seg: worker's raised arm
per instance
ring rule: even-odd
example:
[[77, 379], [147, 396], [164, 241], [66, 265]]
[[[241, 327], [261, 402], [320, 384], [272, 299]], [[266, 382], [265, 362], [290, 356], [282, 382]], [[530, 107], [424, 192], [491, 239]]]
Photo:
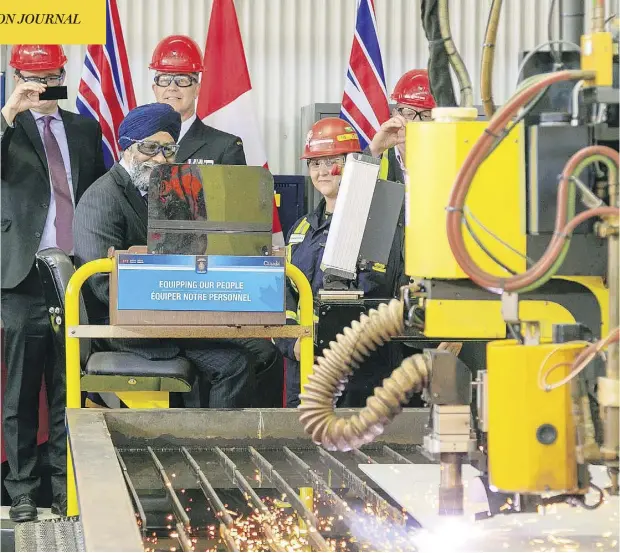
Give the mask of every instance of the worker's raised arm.
[[394, 147], [405, 143], [405, 131], [406, 121], [404, 117], [400, 115], [395, 116], [384, 122], [373, 138], [367, 149], [372, 156], [378, 158], [387, 150]]

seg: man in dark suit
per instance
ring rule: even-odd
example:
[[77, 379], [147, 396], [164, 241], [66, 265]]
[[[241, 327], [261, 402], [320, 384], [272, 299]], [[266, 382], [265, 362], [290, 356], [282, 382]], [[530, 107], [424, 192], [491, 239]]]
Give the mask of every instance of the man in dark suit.
[[[76, 210], [74, 224], [76, 263], [77, 267], [92, 260], [106, 257], [109, 247], [124, 251], [133, 246], [147, 244], [147, 196], [152, 168], [159, 164], [174, 161], [181, 124], [180, 115], [167, 104], [149, 104], [133, 109], [119, 126], [119, 144], [123, 151], [121, 161], [117, 163], [87, 191]], [[206, 398], [202, 406], [216, 408], [251, 407], [255, 390], [254, 361], [243, 345], [233, 340], [165, 340], [151, 339], [147, 340], [120, 340], [95, 342], [100, 349], [132, 352], [149, 359], [168, 359], [180, 355], [190, 360], [198, 371]], [[83, 290], [89, 318], [94, 324], [109, 323], [109, 275], [95, 275], [88, 280]]]
[[[178, 163], [185, 163], [192, 160], [208, 161], [219, 165], [246, 165], [246, 160], [242, 140], [238, 137], [204, 124], [196, 115], [196, 103], [200, 89], [199, 77], [203, 69], [201, 49], [193, 39], [183, 35], [172, 35], [161, 40], [155, 48], [149, 68], [156, 71], [152, 88], [157, 102], [170, 105], [180, 114], [182, 120], [178, 151], [174, 160]], [[257, 370], [259, 379], [265, 384], [261, 387], [270, 389], [270, 397], [264, 394], [265, 402], [256, 406], [275, 407], [274, 401], [279, 402], [279, 391], [271, 392], [283, 379], [283, 360], [277, 348], [269, 340], [248, 340], [246, 345], [258, 360]], [[273, 232], [273, 246], [283, 246], [281, 232]], [[273, 215], [276, 228], [279, 228], [279, 216], [274, 202]]]
[[45, 376], [50, 418], [49, 451], [54, 499], [51, 511], [62, 515], [66, 510], [66, 442], [64, 424], [65, 395], [64, 366], [57, 366], [48, 314], [35, 266], [35, 253], [49, 247], [58, 247], [73, 255], [72, 221], [75, 207], [88, 187], [105, 172], [103, 161], [101, 130], [96, 121], [59, 109], [56, 100], [39, 100], [39, 94], [51, 87], [62, 85], [65, 75], [64, 66], [67, 61], [61, 46], [31, 45], [14, 45], [10, 65], [15, 69], [15, 89], [4, 106], [0, 120], [1, 148], [1, 255], [2, 317], [5, 329], [5, 347], [8, 378], [2, 406], [5, 444], [10, 470], [4, 484], [12, 498], [11, 519], [19, 522], [36, 519], [36, 497], [40, 482], [37, 467], [38, 396], [43, 375]]
[[[155, 48], [149, 68], [155, 71], [153, 90], [157, 102], [170, 104], [181, 115], [182, 124], [179, 142], [180, 148], [175, 159], [177, 163], [199, 161], [225, 165], [247, 165], [242, 140], [238, 137], [207, 125], [197, 118], [196, 103], [200, 90], [200, 74], [203, 70], [201, 49], [191, 38], [183, 35], [173, 35], [163, 39]], [[273, 208], [273, 247], [285, 247], [277, 207], [274, 197]]]
[[176, 163], [184, 163], [190, 160], [206, 160], [223, 165], [246, 165], [246, 160], [242, 142], [240, 138], [204, 124], [196, 115], [196, 102], [200, 89], [199, 75], [203, 71], [201, 50], [194, 40], [184, 35], [173, 35], [163, 39], [155, 48], [149, 68], [156, 71], [152, 88], [157, 102], [171, 105], [181, 116], [182, 122], [179, 143], [180, 148], [176, 156]]

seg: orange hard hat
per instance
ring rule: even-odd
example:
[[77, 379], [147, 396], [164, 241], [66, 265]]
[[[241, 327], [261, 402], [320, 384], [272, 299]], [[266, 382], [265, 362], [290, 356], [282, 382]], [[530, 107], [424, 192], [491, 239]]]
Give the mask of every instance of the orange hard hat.
[[320, 120], [313, 125], [307, 136], [303, 155], [300, 159], [309, 159], [327, 156], [361, 152], [361, 148], [358, 136], [354, 129], [347, 121], [334, 117], [328, 117]]
[[397, 103], [406, 105], [419, 110], [431, 110], [437, 106], [431, 92], [427, 70], [411, 70], [404, 74], [399, 80], [395, 86], [391, 98]]
[[62, 68], [67, 63], [67, 58], [61, 45], [13, 45], [11, 51], [10, 66], [17, 70], [36, 71], [52, 70]]
[[203, 68], [202, 59], [202, 53], [199, 46], [194, 40], [187, 36], [181, 35], [171, 35], [161, 40], [154, 50], [149, 68], [154, 70], [163, 72], [186, 73], [196, 73], [201, 72]]

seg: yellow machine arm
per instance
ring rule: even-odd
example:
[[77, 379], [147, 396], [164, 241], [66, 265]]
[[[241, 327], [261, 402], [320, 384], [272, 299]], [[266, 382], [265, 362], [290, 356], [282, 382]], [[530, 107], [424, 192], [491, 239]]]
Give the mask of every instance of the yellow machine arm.
[[[560, 71], [529, 78], [488, 123], [476, 120], [476, 110], [465, 108], [435, 108], [432, 123], [408, 123], [406, 141], [407, 193], [406, 198], [405, 271], [416, 283], [404, 288], [402, 298], [380, 306], [346, 328], [317, 361], [303, 393], [300, 419], [315, 442], [329, 449], [348, 450], [372, 441], [400, 411], [412, 393], [428, 387], [432, 414], [431, 432], [424, 441], [426, 451], [442, 463], [440, 513], [462, 512], [461, 462], [482, 449], [486, 455], [481, 470], [488, 473], [491, 486], [506, 493], [582, 498], [591, 485], [586, 468], [591, 461], [608, 464], [612, 493], [618, 493], [618, 347], [619, 331], [618, 222], [618, 152], [604, 145], [591, 145], [571, 154], [558, 180], [556, 226], [544, 253], [537, 262], [530, 259], [524, 216], [526, 201], [524, 188], [526, 128], [513, 118], [555, 82], [580, 81], [579, 86], [610, 86], [611, 36], [600, 29], [584, 37], [583, 69]], [[359, 414], [344, 420], [334, 410], [334, 399], [364, 356], [404, 330], [414, 309], [424, 309], [424, 335], [428, 338], [486, 341], [486, 367], [481, 367], [476, 381], [478, 408], [472, 418], [469, 368], [448, 352], [426, 351], [406, 359], [373, 395]], [[597, 236], [608, 241], [608, 275], [575, 276], [585, 272], [562, 274], [574, 230], [592, 218]], [[597, 381], [601, 421], [593, 417], [589, 400], [593, 393], [583, 388], [582, 371], [606, 351], [606, 368]], [[606, 167], [605, 182], [598, 184], [596, 196], [580, 179], [583, 171], [595, 162]], [[598, 339], [570, 338], [585, 323]], [[571, 302], [571, 297], [587, 297], [593, 307], [589, 312]], [[587, 209], [576, 214], [577, 191], [583, 195]], [[483, 228], [486, 240], [478, 239], [473, 225]], [[591, 252], [583, 250], [581, 257], [585, 265]], [[508, 328], [514, 339], [505, 339]], [[596, 431], [602, 425], [602, 441]]]

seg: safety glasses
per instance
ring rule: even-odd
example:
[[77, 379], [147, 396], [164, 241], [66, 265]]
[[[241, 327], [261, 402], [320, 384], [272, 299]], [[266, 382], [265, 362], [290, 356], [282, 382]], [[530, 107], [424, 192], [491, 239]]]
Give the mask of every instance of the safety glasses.
[[431, 121], [432, 119], [431, 110], [417, 110], [412, 108], [404, 107], [399, 107], [395, 110], [408, 121], [414, 121], [418, 119], [422, 121]]
[[159, 74], [154, 77], [154, 81], [157, 86], [162, 87], [168, 87], [173, 82], [179, 87], [184, 88], [189, 87], [193, 84], [199, 82], [196, 78], [191, 75], [185, 74], [174, 75], [168, 74]]
[[329, 158], [324, 158], [312, 159], [308, 160], [308, 168], [314, 170], [318, 170], [323, 163], [329, 171], [335, 165], [344, 166], [344, 159], [341, 155], [337, 157]]
[[128, 138], [129, 137], [122, 137], [134, 142], [138, 151], [142, 154], [149, 157], [153, 157], [157, 155], [161, 152], [166, 159], [174, 158], [179, 149], [179, 145], [174, 143], [162, 144], [152, 141], [140, 141]]
[[16, 71], [16, 75], [22, 80], [26, 82], [34, 82], [42, 84], [49, 86], [58, 86], [62, 84], [64, 77], [64, 70], [58, 75], [51, 75], [43, 77], [29, 76], [23, 76], [20, 72]]

